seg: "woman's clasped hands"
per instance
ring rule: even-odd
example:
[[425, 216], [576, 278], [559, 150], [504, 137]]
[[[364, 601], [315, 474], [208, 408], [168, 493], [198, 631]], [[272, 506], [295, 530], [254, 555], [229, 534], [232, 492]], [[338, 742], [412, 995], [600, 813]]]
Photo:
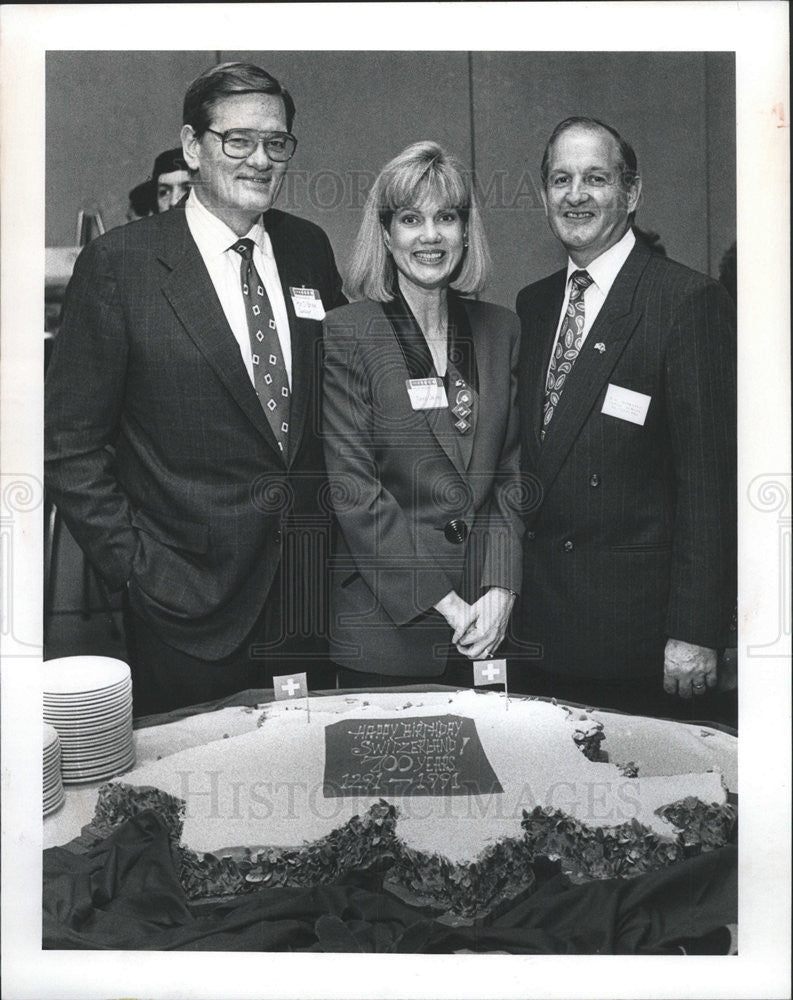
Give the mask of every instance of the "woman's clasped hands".
[[436, 603], [435, 607], [445, 618], [453, 631], [452, 642], [461, 654], [472, 660], [487, 659], [495, 653], [504, 638], [515, 597], [511, 591], [500, 587], [490, 587], [475, 603], [469, 604], [453, 590]]

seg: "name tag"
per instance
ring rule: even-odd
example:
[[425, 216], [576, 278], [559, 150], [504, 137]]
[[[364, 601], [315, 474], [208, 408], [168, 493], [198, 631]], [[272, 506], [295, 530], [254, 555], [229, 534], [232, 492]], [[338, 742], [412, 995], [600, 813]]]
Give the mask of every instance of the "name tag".
[[289, 286], [296, 317], [317, 320], [322, 320], [325, 316], [325, 311], [318, 290], [304, 287], [297, 288]]
[[605, 414], [640, 425], [644, 425], [651, 400], [651, 396], [609, 383], [601, 412]]
[[423, 410], [449, 407], [443, 380], [438, 377], [429, 377], [424, 379], [407, 379], [406, 384], [409, 397], [413, 410]]

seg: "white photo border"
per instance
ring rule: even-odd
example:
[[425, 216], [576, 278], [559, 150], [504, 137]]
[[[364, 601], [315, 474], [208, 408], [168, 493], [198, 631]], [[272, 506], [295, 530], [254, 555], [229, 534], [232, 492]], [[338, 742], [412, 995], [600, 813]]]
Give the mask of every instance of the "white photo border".
[[[12, 492], [16, 516], [3, 525], [3, 566], [13, 559], [13, 593], [13, 628], [2, 633], [3, 915], [4, 995], [10, 998], [202, 997], [315, 997], [552, 998], [683, 997], [768, 998], [789, 996], [790, 920], [790, 624], [782, 619], [789, 581], [780, 558], [790, 542], [789, 133], [788, 4], [779, 2], [315, 4], [4, 5], [0, 15], [2, 50], [2, 366], [0, 370], [0, 463], [5, 503]], [[739, 955], [731, 958], [622, 958], [611, 956], [426, 956], [249, 954], [41, 951], [40, 723], [41, 546], [42, 343], [32, 332], [43, 329], [44, 222], [44, 76], [46, 51], [74, 49], [241, 49], [256, 38], [269, 50], [421, 48], [442, 50], [735, 51], [737, 75], [739, 303], [740, 694], [741, 846]]]

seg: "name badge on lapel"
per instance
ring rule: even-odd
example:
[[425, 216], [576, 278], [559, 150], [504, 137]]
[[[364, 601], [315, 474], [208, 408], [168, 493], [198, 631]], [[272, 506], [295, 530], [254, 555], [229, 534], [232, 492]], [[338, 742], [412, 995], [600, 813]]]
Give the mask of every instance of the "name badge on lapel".
[[651, 400], [651, 396], [609, 383], [601, 412], [605, 414], [640, 425], [644, 425]]
[[407, 379], [406, 384], [409, 397], [413, 410], [424, 410], [449, 407], [443, 380], [437, 376], [420, 379]]
[[325, 311], [318, 290], [304, 287], [296, 288], [290, 286], [290, 292], [296, 317], [321, 321], [325, 316]]

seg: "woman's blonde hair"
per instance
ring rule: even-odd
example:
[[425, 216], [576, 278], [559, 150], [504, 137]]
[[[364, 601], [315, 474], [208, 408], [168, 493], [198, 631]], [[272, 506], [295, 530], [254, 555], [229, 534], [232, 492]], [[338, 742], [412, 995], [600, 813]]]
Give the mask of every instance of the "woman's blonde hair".
[[450, 286], [463, 294], [477, 293], [484, 287], [490, 270], [490, 258], [478, 203], [469, 177], [458, 160], [447, 153], [434, 141], [422, 141], [409, 146], [388, 163], [381, 171], [370, 190], [364, 209], [363, 219], [354, 245], [349, 266], [346, 287], [351, 299], [367, 298], [376, 301], [390, 301], [396, 293], [396, 270], [393, 260], [384, 243], [383, 229], [388, 230], [395, 211], [400, 208], [417, 208], [429, 199], [438, 200], [443, 207], [458, 211], [466, 227], [468, 246]]

